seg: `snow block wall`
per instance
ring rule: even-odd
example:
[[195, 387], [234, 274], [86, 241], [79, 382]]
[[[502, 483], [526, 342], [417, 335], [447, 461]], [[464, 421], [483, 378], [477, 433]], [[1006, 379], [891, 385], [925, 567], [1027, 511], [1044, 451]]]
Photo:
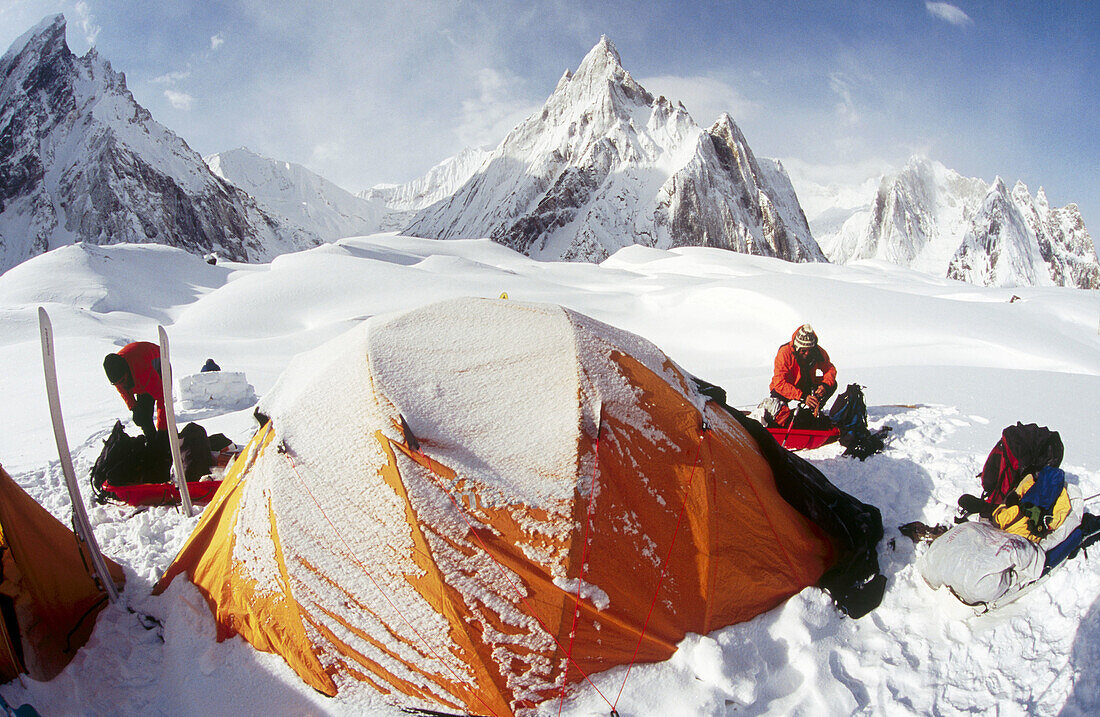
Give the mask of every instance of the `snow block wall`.
[[188, 410], [207, 408], [216, 408], [229, 411], [246, 409], [258, 402], [253, 385], [248, 383], [243, 372], [221, 371], [212, 371], [181, 377], [178, 381], [178, 395], [183, 409]]

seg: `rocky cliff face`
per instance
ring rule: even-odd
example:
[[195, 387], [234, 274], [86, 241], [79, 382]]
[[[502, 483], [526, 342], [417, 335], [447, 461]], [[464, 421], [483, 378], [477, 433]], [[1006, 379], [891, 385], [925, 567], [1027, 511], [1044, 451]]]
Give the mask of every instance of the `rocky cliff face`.
[[1034, 198], [1021, 182], [1010, 191], [999, 177], [991, 186], [976, 178], [966, 178], [936, 162], [914, 157], [902, 171], [883, 177], [871, 204], [865, 209], [853, 211], [844, 223], [827, 235], [818, 235], [831, 261], [842, 263], [862, 259], [878, 259], [938, 275], [982, 285], [1055, 285], [1079, 288], [1100, 289], [1100, 263], [1092, 240], [1075, 205], [1051, 209], [1042, 188]]
[[662, 97], [654, 98], [625, 71], [612, 44], [604, 37], [584, 59], [575, 74], [566, 72], [541, 110], [516, 127], [456, 192], [419, 211], [404, 232], [417, 236], [442, 239], [487, 237], [537, 259], [599, 261], [631, 243], [662, 248], [691, 245], [717, 247], [794, 261], [824, 261], [824, 256], [814, 241], [785, 172], [775, 161], [756, 159], [734, 122], [725, 115], [707, 130], [698, 126], [683, 108]]
[[213, 175], [195, 152], [136, 103], [126, 86], [125, 79], [92, 49], [83, 58], [72, 55], [65, 41], [65, 20], [61, 15], [47, 19], [18, 39], [0, 60], [0, 271], [54, 247], [79, 241], [94, 243], [151, 242], [171, 245], [199, 253], [215, 252], [235, 260], [260, 260], [319, 243], [317, 236], [281, 226], [277, 220], [264, 213], [246, 193]]

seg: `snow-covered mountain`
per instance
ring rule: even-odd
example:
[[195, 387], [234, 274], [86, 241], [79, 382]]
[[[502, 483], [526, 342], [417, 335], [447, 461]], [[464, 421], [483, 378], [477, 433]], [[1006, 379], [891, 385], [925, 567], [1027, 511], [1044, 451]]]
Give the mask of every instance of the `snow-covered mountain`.
[[388, 211], [382, 202], [356, 196], [300, 165], [267, 158], [243, 147], [205, 157], [204, 160], [214, 174], [244, 190], [270, 215], [277, 218], [285, 225], [293, 226], [303, 233], [314, 233], [323, 241], [333, 241], [345, 237], [369, 234], [380, 231]]
[[414, 211], [422, 209], [451, 196], [479, 169], [491, 155], [490, 150], [467, 147], [458, 154], [445, 160], [432, 168], [423, 176], [404, 184], [379, 184], [356, 195], [367, 200], [380, 200], [392, 209], [400, 211]]
[[379, 184], [355, 195], [369, 201], [380, 202], [388, 209], [381, 227], [381, 231], [399, 230], [407, 225], [414, 219], [416, 212], [453, 195], [482, 165], [490, 155], [489, 150], [469, 147], [433, 167], [423, 176], [403, 184]]
[[442, 239], [487, 237], [538, 259], [600, 261], [622, 247], [634, 244], [663, 248], [693, 245], [717, 247], [793, 261], [825, 261], [824, 255], [815, 243], [784, 168], [776, 161], [755, 157], [737, 126], [727, 114], [706, 130], [697, 125], [683, 106], [651, 95], [626, 72], [612, 43], [604, 36], [584, 59], [575, 73], [566, 72], [541, 110], [516, 127], [455, 193], [418, 212], [405, 232], [415, 236]]
[[198, 253], [215, 252], [232, 259], [257, 260], [318, 244], [317, 236], [283, 225], [262, 211], [247, 194], [215, 176], [182, 139], [157, 122], [131, 96], [122, 73], [118, 73], [93, 49], [79, 58], [66, 45], [64, 16], [48, 17], [15, 41], [0, 60], [0, 271], [57, 246], [83, 241], [91, 243], [150, 242], [173, 245]]
[[863, 206], [819, 210], [812, 223], [817, 237], [829, 259], [840, 264], [861, 259], [879, 259], [940, 276], [985, 285], [1056, 285], [1081, 288], [1100, 288], [1100, 268], [1094, 244], [1075, 204], [1051, 209], [1042, 188], [1034, 198], [1020, 181], [1010, 192], [999, 177], [991, 185], [978, 178], [966, 178], [934, 161], [914, 156], [901, 171], [882, 177], [874, 194]]

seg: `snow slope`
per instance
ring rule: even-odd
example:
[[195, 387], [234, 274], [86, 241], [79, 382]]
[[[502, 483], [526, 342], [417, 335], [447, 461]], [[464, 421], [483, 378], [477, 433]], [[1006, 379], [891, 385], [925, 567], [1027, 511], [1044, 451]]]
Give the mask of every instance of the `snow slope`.
[[[620, 715], [951, 714], [969, 713], [1086, 715], [1100, 712], [1100, 563], [1094, 551], [1060, 568], [1038, 590], [992, 614], [978, 615], [949, 594], [930, 590], [914, 569], [920, 549], [898, 533], [897, 526], [916, 519], [932, 524], [950, 521], [958, 494], [978, 490], [975, 475], [1005, 425], [1034, 421], [1060, 431], [1066, 446], [1064, 468], [1086, 497], [1100, 493], [1100, 446], [1095, 439], [1096, 404], [1100, 401], [1100, 305], [1095, 292], [1048, 287], [983, 288], [868, 260], [851, 266], [793, 263], [705, 248], [655, 249], [628, 246], [600, 264], [536, 262], [489, 240], [441, 242], [378, 234], [280, 256], [268, 265], [210, 264], [177, 249], [149, 245], [64, 247], [33, 259], [0, 276], [0, 392], [6, 403], [0, 434], [0, 462], [36, 499], [67, 522], [66, 498], [50, 434], [35, 321], [36, 306], [46, 306], [54, 321], [62, 403], [79, 473], [85, 476], [113, 420], [128, 413], [102, 374], [101, 356], [124, 342], [155, 336], [157, 322], [169, 328], [177, 377], [195, 372], [211, 356], [227, 371], [241, 371], [262, 397], [294, 356], [376, 315], [462, 295], [558, 303], [651, 340], [688, 371], [727, 388], [731, 404], [748, 408], [765, 395], [775, 350], [799, 323], [812, 322], [839, 368], [839, 381], [864, 384], [873, 425], [893, 427], [887, 451], [860, 464], [829, 445], [807, 455], [838, 486], [882, 510], [886, 533], [878, 554], [889, 583], [882, 606], [860, 621], [840, 617], [824, 594], [812, 588], [748, 623], [686, 639], [669, 662], [622, 670], [593, 678], [601, 693], [617, 698]], [[234, 639], [218, 644], [205, 601], [182, 580], [156, 599], [148, 591], [195, 525], [171, 509], [104, 506], [89, 510], [101, 546], [127, 567], [129, 606], [163, 620], [163, 642], [120, 605], [103, 611], [90, 642], [60, 676], [46, 684], [24, 679], [0, 687], [9, 704], [32, 703], [44, 714], [176, 715], [196, 713], [398, 715], [382, 698], [360, 688], [328, 700], [305, 687], [281, 660]], [[250, 407], [178, 411], [243, 444], [253, 428]], [[570, 694], [561, 713], [575, 717], [608, 713], [608, 706], [592, 687]], [[538, 425], [539, 413], [533, 406], [528, 425], [516, 421], [517, 433]], [[558, 714], [556, 702], [539, 713]]]
[[380, 231], [387, 211], [381, 202], [368, 200], [354, 195], [298, 164], [270, 159], [243, 147], [202, 158], [214, 174], [244, 190], [269, 214], [279, 218], [281, 223], [315, 235], [326, 241]]

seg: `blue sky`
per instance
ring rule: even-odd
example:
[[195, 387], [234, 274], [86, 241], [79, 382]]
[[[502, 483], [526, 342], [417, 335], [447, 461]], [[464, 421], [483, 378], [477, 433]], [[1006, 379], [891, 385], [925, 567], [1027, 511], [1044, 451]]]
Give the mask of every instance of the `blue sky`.
[[683, 101], [698, 123], [709, 126], [723, 110], [732, 114], [757, 154], [778, 158], [818, 181], [854, 182], [921, 152], [968, 176], [1024, 181], [1034, 193], [1042, 184], [1054, 206], [1076, 201], [1095, 234], [1100, 223], [1100, 142], [1097, 138], [1100, 2], [1043, 0], [927, 2], [923, 0], [847, 2], [602, 2], [534, 2], [427, 0], [412, 2], [291, 2], [266, 0], [140, 2], [97, 0], [0, 0], [0, 46], [4, 47], [47, 14], [66, 14], [70, 48], [82, 55], [92, 44], [122, 72], [137, 100], [203, 155], [244, 146], [271, 157], [300, 163], [350, 190], [411, 179], [468, 144], [497, 144], [513, 125], [544, 102], [564, 69], [573, 69], [604, 33], [615, 43], [626, 69], [652, 92]]

